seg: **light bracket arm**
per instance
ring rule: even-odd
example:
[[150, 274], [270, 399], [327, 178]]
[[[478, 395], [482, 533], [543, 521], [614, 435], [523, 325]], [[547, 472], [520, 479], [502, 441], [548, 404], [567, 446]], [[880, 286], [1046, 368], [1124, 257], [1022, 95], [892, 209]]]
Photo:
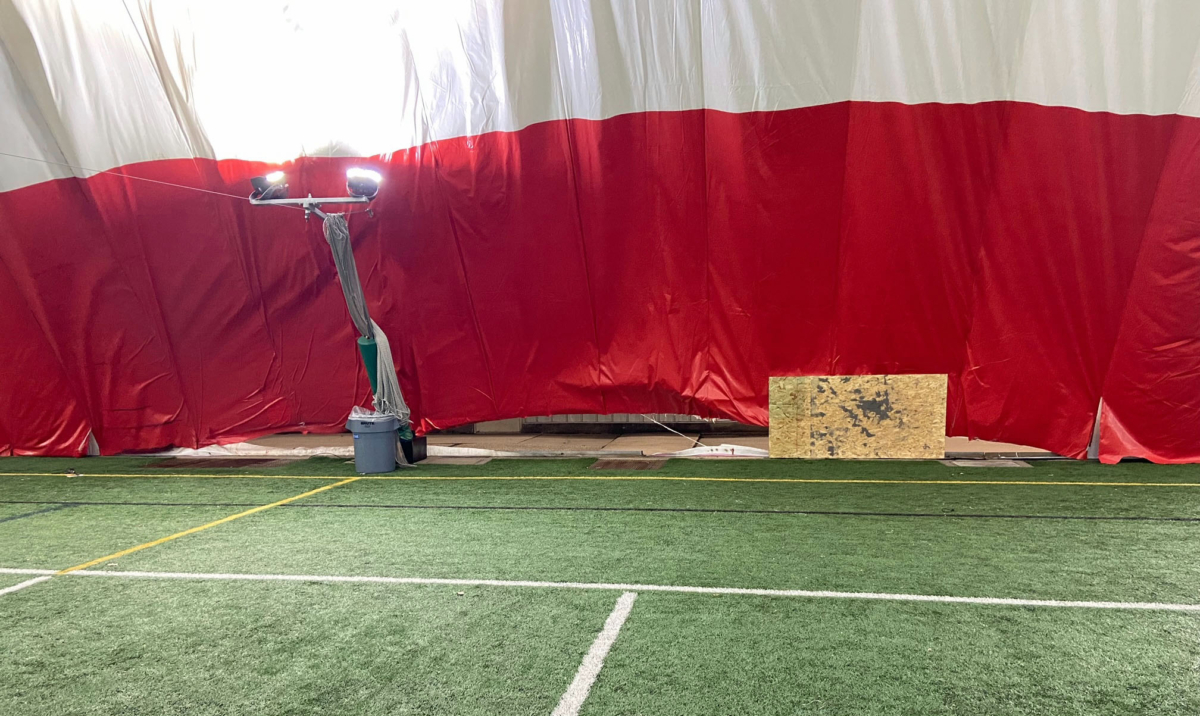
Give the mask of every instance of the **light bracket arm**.
[[249, 202], [254, 205], [278, 205], [299, 206], [304, 208], [306, 220], [310, 212], [324, 219], [326, 215], [321, 209], [321, 204], [363, 204], [371, 202], [371, 198], [360, 196], [332, 197], [313, 197], [310, 193], [309, 197], [299, 198], [273, 199], [268, 200], [249, 198]]

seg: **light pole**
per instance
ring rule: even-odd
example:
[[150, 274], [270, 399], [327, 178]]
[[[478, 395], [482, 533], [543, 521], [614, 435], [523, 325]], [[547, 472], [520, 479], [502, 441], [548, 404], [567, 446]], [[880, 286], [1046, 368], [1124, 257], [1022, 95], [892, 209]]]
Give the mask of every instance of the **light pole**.
[[370, 317], [350, 244], [348, 225], [344, 214], [325, 212], [321, 206], [329, 204], [367, 204], [377, 195], [382, 178], [377, 171], [356, 167], [347, 170], [347, 197], [319, 197], [289, 198], [285, 174], [279, 170], [250, 180], [254, 190], [248, 198], [251, 204], [258, 206], [284, 205], [302, 207], [305, 212], [305, 219], [314, 214], [322, 219], [324, 233], [331, 250], [350, 316], [360, 335], [357, 342], [369, 379], [377, 412], [395, 416], [399, 422], [399, 438], [412, 452], [414, 439], [409, 420], [410, 412], [402, 396], [386, 334]]

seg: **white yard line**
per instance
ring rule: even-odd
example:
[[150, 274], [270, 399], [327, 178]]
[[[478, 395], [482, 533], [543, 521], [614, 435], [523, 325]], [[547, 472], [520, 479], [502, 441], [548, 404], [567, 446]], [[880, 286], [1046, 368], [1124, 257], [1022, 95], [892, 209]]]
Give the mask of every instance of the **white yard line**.
[[584, 702], [587, 698], [608, 654], [631, 610], [637, 594], [633, 592], [626, 592], [621, 595], [599, 634], [581, 663], [573, 680], [553, 712], [551, 716], [577, 716]]
[[20, 590], [32, 585], [49, 580], [52, 577], [48, 576], [41, 576], [30, 579], [0, 590], [0, 596], [6, 595]]
[[[320, 575], [207, 573], [80, 570], [63, 576], [204, 580], [326, 582], [513, 587], [642, 592], [658, 592], [826, 599], [845, 599], [1041, 607], [1143, 610], [1188, 612], [1200, 612], [1200, 604], [1144, 602], [1086, 601], [980, 597], [962, 597], [914, 594], [764, 589], [727, 587], [707, 587], [643, 584], [568, 582], [507, 580]], [[55, 570], [0, 569], [0, 573], [55, 575]]]

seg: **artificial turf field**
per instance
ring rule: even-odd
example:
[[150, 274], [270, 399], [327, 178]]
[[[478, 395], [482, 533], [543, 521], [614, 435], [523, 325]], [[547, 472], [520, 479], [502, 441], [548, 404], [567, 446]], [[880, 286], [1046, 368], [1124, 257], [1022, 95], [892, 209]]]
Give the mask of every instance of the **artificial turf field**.
[[[1200, 504], [1200, 468], [1037, 461], [1029, 468], [961, 468], [926, 462], [671, 461], [655, 472], [593, 472], [590, 460], [497, 460], [483, 466], [423, 466], [382, 479], [353, 479], [352, 464], [320, 457], [270, 470], [146, 469], [150, 459], [106, 458], [79, 460], [0, 458], [0, 714], [548, 714], [589, 714], [1200, 714]], [[925, 597], [984, 598], [984, 602], [929, 600]]]

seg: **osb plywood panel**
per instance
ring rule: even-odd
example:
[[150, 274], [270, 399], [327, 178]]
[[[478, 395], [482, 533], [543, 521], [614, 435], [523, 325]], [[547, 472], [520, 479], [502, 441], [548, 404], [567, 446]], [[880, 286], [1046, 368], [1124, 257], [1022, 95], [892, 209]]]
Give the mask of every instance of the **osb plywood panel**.
[[879, 375], [771, 377], [769, 387], [770, 432], [769, 449], [771, 457], [830, 458], [944, 458], [947, 376], [942, 375]]

